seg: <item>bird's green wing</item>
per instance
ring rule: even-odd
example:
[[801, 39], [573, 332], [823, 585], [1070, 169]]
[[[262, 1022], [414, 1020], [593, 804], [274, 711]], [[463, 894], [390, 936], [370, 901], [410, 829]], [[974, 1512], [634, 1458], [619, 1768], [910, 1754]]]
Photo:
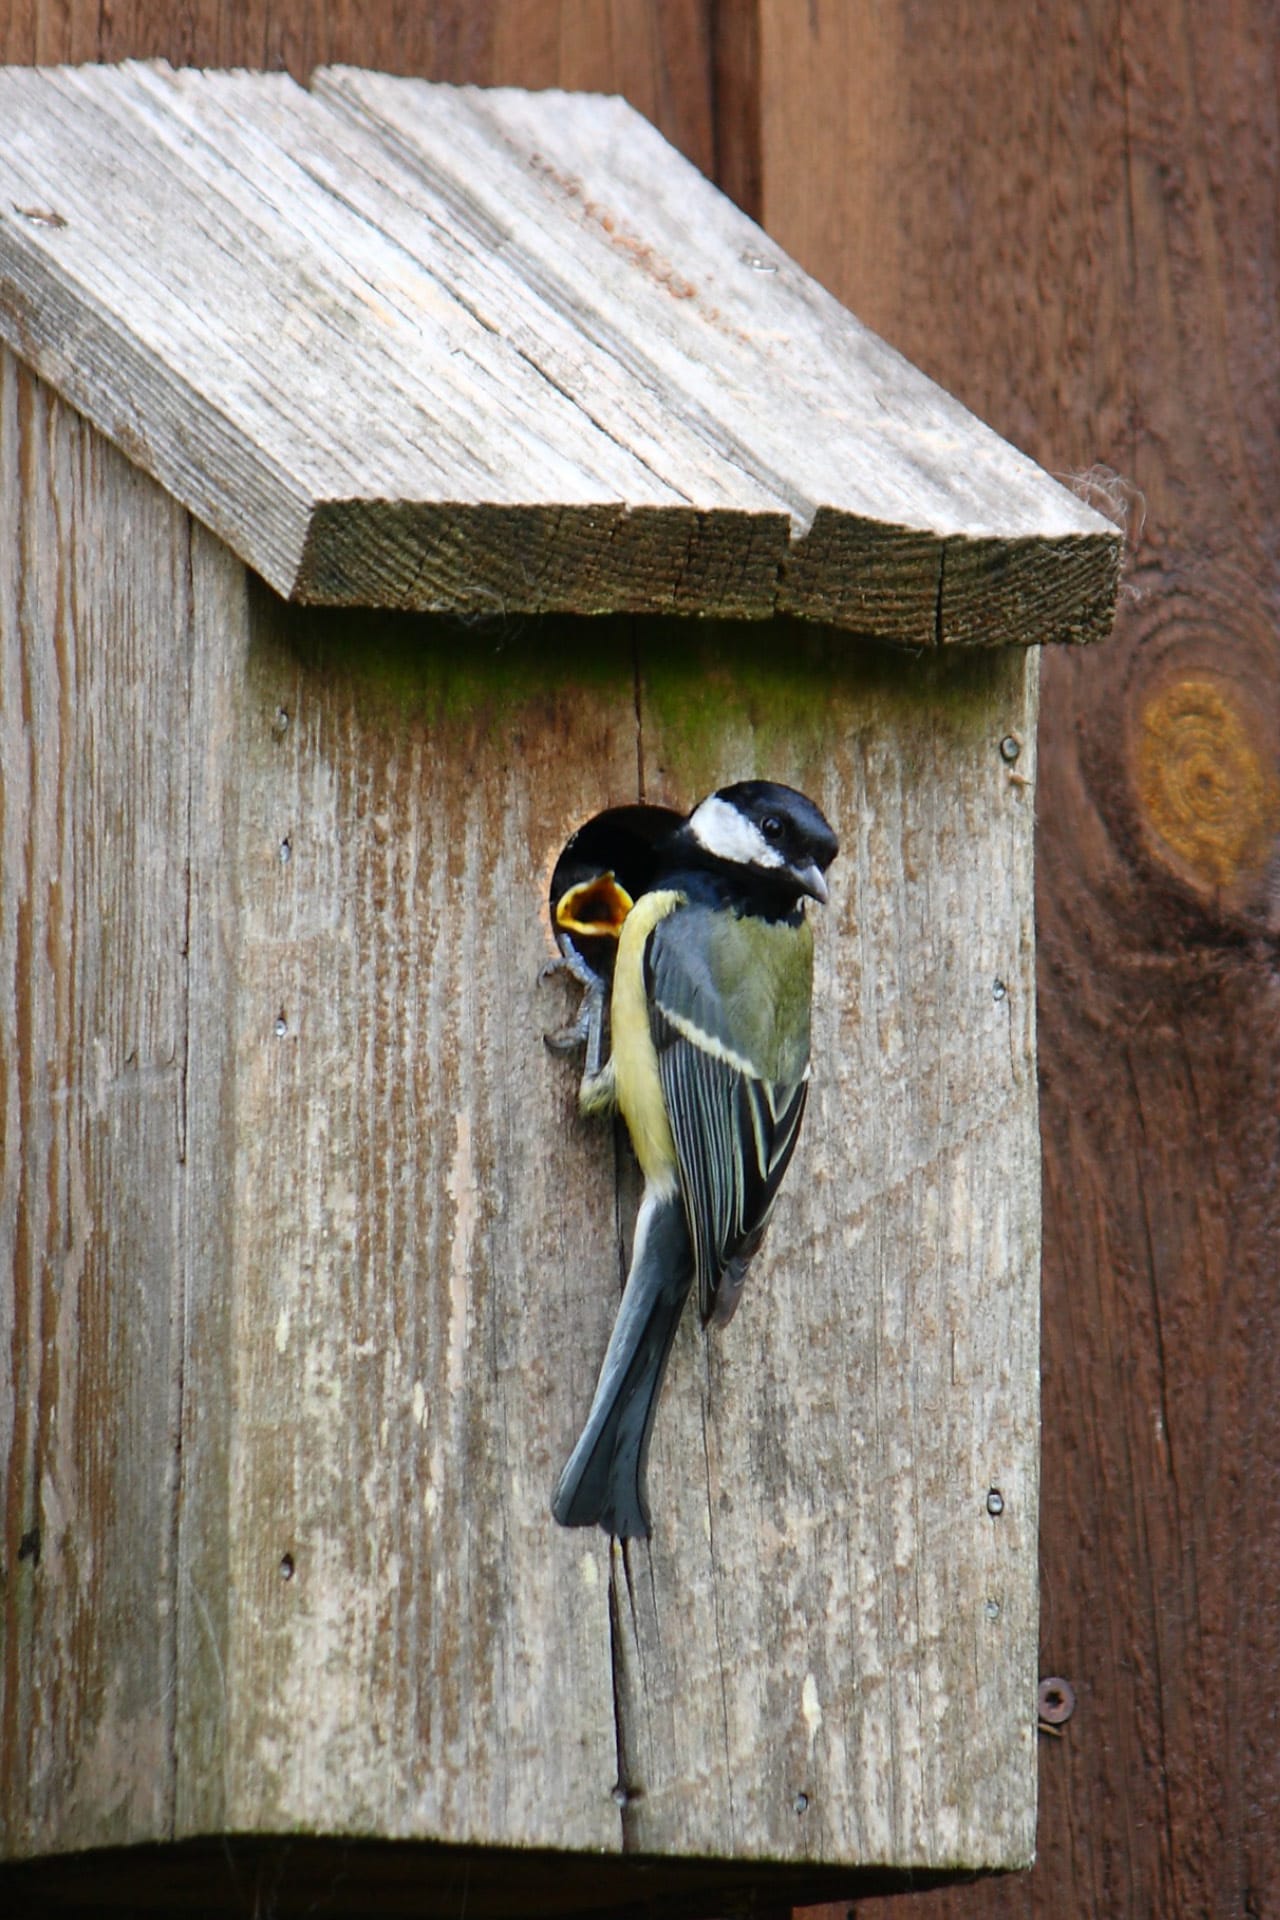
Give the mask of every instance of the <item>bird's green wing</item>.
[[759, 1246], [783, 1175], [794, 1151], [807, 1092], [812, 941], [808, 925], [788, 926], [697, 906], [681, 908], [657, 925], [645, 957], [651, 1026], [696, 1262], [702, 1318], [728, 1321], [736, 1306], [749, 1262]]

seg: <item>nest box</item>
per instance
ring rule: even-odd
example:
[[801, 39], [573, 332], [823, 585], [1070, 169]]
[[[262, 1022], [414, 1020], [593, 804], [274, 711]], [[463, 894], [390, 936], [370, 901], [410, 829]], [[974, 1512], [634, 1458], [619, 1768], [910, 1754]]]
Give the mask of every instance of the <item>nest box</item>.
[[[464, 1849], [476, 1913], [526, 1895], [564, 1909], [665, 1890], [821, 1895], [864, 1867], [938, 1871], [1025, 1863], [1034, 1844], [1039, 1223], [1032, 884], [1037, 647], [1105, 632], [1119, 571], [1117, 533], [866, 331], [618, 99], [450, 88], [337, 68], [314, 79], [132, 67], [0, 73], [0, 637], [3, 643], [4, 1274], [15, 1355], [5, 1375], [4, 1850], [10, 1860], [213, 1836], [415, 1842], [414, 1898], [456, 1912]], [[722, 1337], [681, 1326], [650, 1461], [655, 1537], [623, 1547], [552, 1523], [548, 1497], [586, 1409], [618, 1299], [632, 1178], [611, 1128], [578, 1119], [575, 1073], [542, 1044], [570, 1004], [545, 963], [547, 876], [570, 831], [604, 807], [639, 799], [682, 808], [723, 782], [759, 775], [809, 792], [843, 843], [817, 933], [813, 1086], [800, 1148], [738, 1318]], [[169, 1872], [222, 1873], [223, 1852], [168, 1847]]]

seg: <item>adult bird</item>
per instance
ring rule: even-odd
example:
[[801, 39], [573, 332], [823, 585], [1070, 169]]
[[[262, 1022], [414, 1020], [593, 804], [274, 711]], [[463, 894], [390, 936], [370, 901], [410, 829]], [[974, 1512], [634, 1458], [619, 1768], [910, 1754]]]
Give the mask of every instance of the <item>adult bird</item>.
[[736, 1308], [750, 1261], [760, 1246], [782, 1178], [794, 1150], [807, 1095], [813, 950], [805, 900], [827, 901], [826, 872], [837, 851], [836, 837], [817, 807], [800, 792], [773, 782], [749, 781], [725, 787], [700, 802], [655, 847], [651, 882], [625, 914], [617, 941], [610, 1000], [611, 1054], [601, 1066], [589, 1063], [580, 1099], [587, 1112], [621, 1111], [645, 1179], [629, 1274], [587, 1422], [556, 1486], [551, 1511], [566, 1527], [597, 1523], [616, 1538], [647, 1536], [651, 1529], [645, 1469], [655, 1412], [676, 1326], [695, 1279], [703, 1323], [726, 1324]]

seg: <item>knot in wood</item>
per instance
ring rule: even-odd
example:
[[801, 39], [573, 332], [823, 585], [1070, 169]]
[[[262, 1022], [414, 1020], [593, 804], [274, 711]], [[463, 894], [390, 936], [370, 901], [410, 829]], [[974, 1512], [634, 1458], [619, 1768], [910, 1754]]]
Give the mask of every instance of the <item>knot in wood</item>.
[[1232, 688], [1206, 676], [1182, 679], [1158, 689], [1147, 701], [1141, 713], [1137, 759], [1137, 787], [1143, 814], [1155, 834], [1159, 856], [1204, 886], [1223, 888], [1264, 866], [1280, 825], [1280, 784]]

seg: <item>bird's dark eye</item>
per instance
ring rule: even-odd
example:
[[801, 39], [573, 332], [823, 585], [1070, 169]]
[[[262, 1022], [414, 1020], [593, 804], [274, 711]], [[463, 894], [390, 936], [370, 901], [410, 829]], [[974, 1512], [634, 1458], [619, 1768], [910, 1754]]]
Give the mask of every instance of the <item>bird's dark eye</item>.
[[778, 842], [784, 835], [784, 826], [782, 820], [776, 815], [764, 816], [760, 823], [761, 831], [767, 841]]

